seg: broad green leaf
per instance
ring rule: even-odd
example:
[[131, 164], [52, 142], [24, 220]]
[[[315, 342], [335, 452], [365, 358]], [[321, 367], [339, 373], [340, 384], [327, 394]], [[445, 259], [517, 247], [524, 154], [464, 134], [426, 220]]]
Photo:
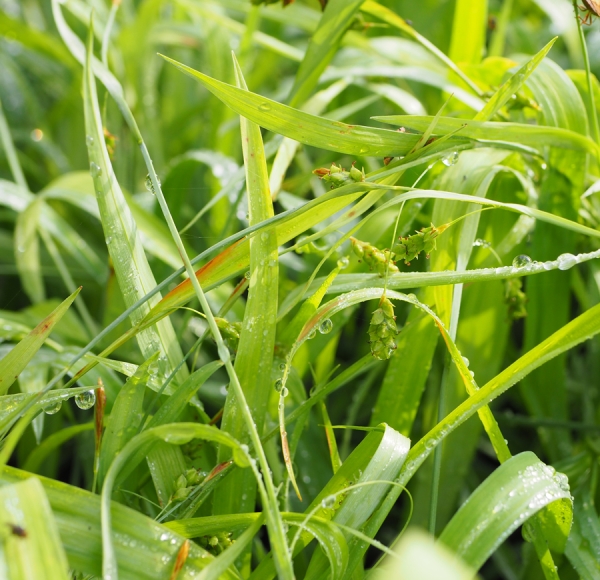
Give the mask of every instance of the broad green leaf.
[[33, 578], [43, 580], [65, 580], [69, 578], [68, 563], [60, 539], [58, 526], [43, 488], [39, 480], [32, 478], [26, 481], [0, 486], [0, 525], [2, 529], [2, 541], [0, 545], [0, 574], [7, 580], [29, 580]]
[[573, 514], [573, 507], [567, 477], [541, 462], [532, 452], [523, 452], [513, 457], [501, 465], [475, 490], [446, 527], [439, 540], [451, 549], [473, 568], [479, 569], [502, 542], [514, 531], [527, 520], [542, 509], [542, 526], [550, 549], [562, 551], [570, 531]]
[[62, 303], [47, 317], [12, 349], [0, 362], [0, 395], [4, 395], [25, 367], [31, 360], [35, 354], [42, 346], [55, 325], [62, 317], [79, 293], [80, 289], [78, 289]]
[[[170, 577], [176, 556], [185, 538], [136, 511], [113, 501], [111, 510], [114, 535], [113, 540], [118, 562], [119, 580], [154, 580], [158, 577]], [[98, 577], [102, 576], [102, 554], [100, 509], [101, 497], [82, 489], [48, 478], [36, 477], [42, 484], [58, 527], [59, 536], [71, 568]], [[179, 578], [193, 578], [213, 559], [211, 555], [192, 542], [189, 554]], [[0, 490], [9, 485], [27, 481], [32, 478], [32, 474], [10, 467], [4, 467], [0, 474]], [[233, 580], [237, 577], [228, 572], [223, 575], [224, 580]]]

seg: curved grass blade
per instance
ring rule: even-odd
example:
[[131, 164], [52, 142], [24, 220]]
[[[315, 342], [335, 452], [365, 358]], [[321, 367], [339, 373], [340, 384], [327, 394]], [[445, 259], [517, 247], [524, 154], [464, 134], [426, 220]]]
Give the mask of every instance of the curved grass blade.
[[147, 383], [151, 373], [156, 373], [157, 360], [160, 353], [157, 352], [138, 367], [134, 375], [129, 378], [118, 394], [111, 413], [106, 423], [100, 451], [100, 460], [98, 474], [98, 481], [101, 486], [105, 475], [114, 459], [124, 447], [138, 432], [143, 415], [143, 401]]
[[[186, 539], [138, 512], [114, 502], [111, 508], [115, 550], [119, 569], [119, 580], [154, 580], [158, 577], [168, 578], [180, 547]], [[71, 569], [98, 577], [102, 577], [102, 544], [100, 514], [101, 500], [99, 496], [73, 486], [49, 478], [34, 476], [41, 482], [58, 526], [59, 535]], [[195, 544], [191, 544], [189, 554], [179, 578], [183, 580], [194, 578], [214, 557]], [[0, 472], [0, 489], [8, 485], [33, 479], [33, 475], [11, 467], [4, 467]], [[223, 580], [238, 580], [236, 576], [227, 571], [223, 576]]]
[[[361, 443], [355, 448], [336, 473], [323, 488], [304, 512], [307, 521], [313, 516], [361, 530], [377, 510], [382, 500], [405, 460], [410, 444], [409, 440], [383, 423], [368, 433]], [[263, 560], [250, 576], [251, 580], [268, 580], [274, 577], [276, 572], [271, 554]], [[310, 577], [321, 577], [327, 569], [328, 559], [319, 548], [313, 557], [314, 563], [310, 564]], [[304, 549], [312, 539], [312, 534], [306, 531], [301, 531], [294, 545], [294, 556]], [[344, 494], [345, 489], [354, 484], [368, 484], [355, 487]], [[343, 533], [347, 541], [350, 534]]]
[[241, 467], [247, 467], [251, 465], [251, 459], [246, 450], [231, 436], [213, 426], [189, 423], [175, 423], [160, 426], [143, 432], [130, 440], [113, 461], [106, 475], [102, 490], [101, 503], [102, 537], [103, 552], [102, 559], [103, 576], [118, 580], [118, 566], [112, 531], [111, 514], [111, 498], [114, 485], [120, 471], [127, 464], [138, 449], [145, 447], [147, 443], [154, 439], [158, 439], [170, 444], [181, 445], [190, 441], [195, 438], [200, 438], [233, 448], [234, 461]]
[[503, 541], [514, 531], [539, 511], [542, 517], [542, 528], [549, 547], [556, 551], [563, 551], [570, 531], [573, 515], [573, 505], [567, 477], [544, 464], [531, 452], [523, 452], [511, 458], [494, 471], [472, 494], [455, 515], [440, 536], [440, 541], [450, 548], [474, 569], [479, 569]]

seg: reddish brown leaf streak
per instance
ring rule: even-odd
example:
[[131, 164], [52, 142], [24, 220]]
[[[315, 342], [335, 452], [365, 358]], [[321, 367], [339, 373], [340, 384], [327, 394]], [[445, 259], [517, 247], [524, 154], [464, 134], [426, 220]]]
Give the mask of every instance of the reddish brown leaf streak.
[[186, 539], [182, 544], [178, 552], [172, 572], [169, 580], [176, 580], [187, 559], [189, 552], [190, 542]]
[[218, 475], [220, 473], [230, 466], [234, 462], [231, 460], [229, 460], [218, 465], [208, 474], [204, 481], [207, 482]]
[[[211, 271], [215, 269], [227, 261], [230, 254], [236, 246], [240, 244], [246, 240], [246, 238], [242, 238], [224, 250], [195, 272], [196, 277], [201, 284], [210, 275]], [[188, 278], [177, 286], [166, 295], [161, 302], [168, 302], [170, 300], [176, 299], [180, 294], [191, 288], [191, 280]]]

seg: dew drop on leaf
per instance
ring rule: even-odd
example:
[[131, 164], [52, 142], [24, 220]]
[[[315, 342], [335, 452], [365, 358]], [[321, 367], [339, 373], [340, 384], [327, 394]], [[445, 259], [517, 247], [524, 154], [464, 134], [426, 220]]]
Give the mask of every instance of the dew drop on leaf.
[[78, 394], [74, 397], [77, 407], [83, 410], [87, 410], [94, 406], [95, 402], [95, 395], [93, 390], [89, 390]]
[[442, 159], [442, 163], [446, 166], [449, 167], [456, 164], [458, 160], [459, 155], [456, 151]]
[[324, 319], [320, 324], [318, 328], [320, 333], [322, 334], [326, 334], [330, 333], [333, 328], [333, 324], [331, 320], [329, 319]]
[[51, 415], [58, 413], [62, 406], [62, 400], [58, 400], [50, 403], [49, 403], [43, 407], [43, 410], [46, 414]]
[[532, 261], [530, 257], [526, 255], [522, 254], [517, 256], [513, 259], [512, 266], [517, 268], [521, 268], [526, 267], [532, 264]]
[[94, 178], [98, 177], [102, 174], [102, 170], [101, 167], [94, 162], [90, 162], [90, 173], [93, 179]]
[[571, 268], [578, 262], [577, 257], [569, 253], [565, 253], [560, 255], [557, 259], [558, 269], [562, 270], [566, 270]]

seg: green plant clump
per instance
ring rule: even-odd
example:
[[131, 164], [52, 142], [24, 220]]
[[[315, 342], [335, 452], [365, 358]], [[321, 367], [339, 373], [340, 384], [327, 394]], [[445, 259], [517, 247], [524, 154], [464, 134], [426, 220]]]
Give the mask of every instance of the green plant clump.
[[9, 580], [126, 579], [370, 580], [415, 579], [597, 580], [600, 576], [600, 199], [600, 25], [598, 0], [446, 0], [111, 0], [0, 0], [0, 577]]

